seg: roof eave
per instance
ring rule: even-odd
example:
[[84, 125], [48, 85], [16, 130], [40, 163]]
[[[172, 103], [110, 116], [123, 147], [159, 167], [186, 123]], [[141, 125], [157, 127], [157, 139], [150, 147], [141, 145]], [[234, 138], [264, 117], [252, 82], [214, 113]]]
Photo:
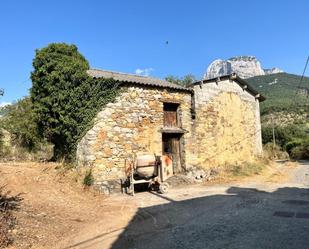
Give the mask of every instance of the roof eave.
[[247, 82], [234, 73], [232, 74], [225, 75], [210, 79], [205, 79], [195, 82], [189, 85], [192, 86], [202, 84], [204, 83], [217, 82], [228, 79], [230, 80], [234, 80], [240, 84], [241, 86], [242, 84], [243, 89], [248, 91], [251, 94], [257, 99], [261, 102], [266, 100], [266, 98], [258, 92]]
[[[187, 88], [179, 86], [180, 87], [166, 86], [159, 85], [148, 83], [146, 85], [146, 83], [131, 81], [121, 80], [116, 80], [112, 78], [110, 78], [120, 83], [125, 84], [130, 84], [146, 86], [151, 87], [166, 89], [171, 89], [177, 91], [181, 91], [193, 93], [193, 89], [191, 88]], [[91, 76], [92, 78], [96, 79], [105, 78], [103, 77], [99, 77]]]

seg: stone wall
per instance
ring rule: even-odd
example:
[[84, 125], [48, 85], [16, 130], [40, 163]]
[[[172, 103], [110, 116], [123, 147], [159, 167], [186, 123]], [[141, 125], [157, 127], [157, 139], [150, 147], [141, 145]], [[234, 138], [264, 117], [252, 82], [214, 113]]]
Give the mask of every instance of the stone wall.
[[116, 99], [114, 103], [110, 103], [98, 113], [92, 129], [88, 131], [78, 145], [77, 154], [77, 161], [80, 166], [85, 166], [92, 167], [92, 172], [95, 178], [98, 183], [110, 180], [119, 179], [125, 176], [124, 168], [127, 159], [131, 157], [135, 153], [147, 152], [162, 155], [162, 135], [161, 130], [163, 127], [163, 102], [176, 102], [180, 104], [179, 109], [179, 116], [182, 128], [188, 131], [184, 135], [183, 142], [185, 147], [190, 135], [191, 123], [191, 96], [190, 92], [182, 92], [157, 88], [152, 88], [141, 86], [132, 86], [124, 89], [122, 94]]
[[[111, 186], [110, 182], [125, 177], [125, 163], [133, 154], [145, 152], [161, 155], [162, 151], [163, 102], [180, 103], [178, 113], [182, 129], [186, 131], [181, 140], [182, 146], [182, 166], [186, 169], [195, 166], [201, 167], [206, 169], [224, 164], [232, 164], [253, 160], [254, 156], [262, 152], [261, 132], [259, 102], [255, 97], [242, 88], [235, 82], [231, 80], [216, 82], [210, 82], [194, 86], [194, 98], [191, 102], [191, 93], [189, 92], [147, 87], [138, 85], [125, 87], [121, 95], [117, 97], [114, 103], [110, 103], [98, 113], [95, 119], [93, 128], [88, 131], [78, 145], [77, 154], [77, 161], [79, 166], [91, 167], [96, 184]], [[191, 111], [192, 103], [194, 103], [195, 115], [194, 119]]]
[[192, 131], [192, 140], [195, 144], [190, 148], [192, 157], [190, 163], [205, 168], [226, 164], [232, 164], [253, 160], [255, 155], [260, 154], [262, 150], [260, 118], [259, 101], [252, 95], [242, 88], [235, 82], [231, 80], [207, 83], [194, 86], [195, 98], [196, 119]]

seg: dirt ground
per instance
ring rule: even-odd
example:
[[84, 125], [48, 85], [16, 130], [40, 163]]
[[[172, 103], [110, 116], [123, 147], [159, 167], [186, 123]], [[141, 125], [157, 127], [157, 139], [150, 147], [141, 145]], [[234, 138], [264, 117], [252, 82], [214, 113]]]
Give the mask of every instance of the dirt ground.
[[125, 216], [119, 217], [119, 208], [136, 210], [134, 203], [127, 203], [119, 198], [113, 198], [113, 200], [88, 189], [84, 189], [81, 184], [74, 181], [74, 176], [64, 175], [62, 170], [57, 169], [58, 164], [18, 163], [0, 163], [0, 186], [5, 185], [7, 190], [10, 190], [12, 195], [22, 193], [23, 200], [19, 211], [15, 212], [18, 224], [12, 232], [15, 242], [11, 248], [57, 248], [62, 240], [77, 233], [82, 229], [100, 220], [104, 220], [107, 232], [110, 224], [117, 226], [119, 220], [125, 219]]
[[0, 186], [6, 185], [6, 189], [12, 191], [12, 195], [22, 193], [23, 200], [20, 209], [15, 212], [18, 224], [11, 232], [15, 243], [9, 248], [144, 248], [136, 246], [131, 240], [132, 247], [127, 243], [128, 247], [117, 246], [118, 241], [128, 229], [134, 220], [150, 220], [152, 225], [160, 228], [160, 219], [146, 210], [152, 207], [162, 207], [176, 200], [179, 202], [187, 200], [220, 193], [226, 191], [230, 186], [263, 187], [267, 186], [271, 188], [278, 185], [285, 185], [291, 181], [291, 172], [298, 168], [293, 164], [277, 164], [273, 167], [268, 168], [261, 176], [248, 177], [238, 181], [187, 186], [172, 189], [168, 195], [159, 195], [155, 193], [147, 192], [138, 193], [135, 197], [120, 194], [106, 197], [89, 189], [84, 189], [82, 185], [76, 181], [76, 175], [64, 173], [57, 164], [47, 163], [13, 163], [0, 163]]

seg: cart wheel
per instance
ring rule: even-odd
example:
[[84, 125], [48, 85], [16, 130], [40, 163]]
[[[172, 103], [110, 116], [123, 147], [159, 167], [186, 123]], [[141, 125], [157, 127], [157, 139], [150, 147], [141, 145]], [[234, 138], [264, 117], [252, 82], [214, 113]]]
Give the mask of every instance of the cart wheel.
[[127, 194], [131, 195], [133, 191], [132, 192], [132, 188], [128, 187], [126, 189], [126, 194]]
[[159, 187], [159, 192], [162, 194], [166, 194], [167, 193], [169, 188], [169, 184], [165, 182], [164, 182], [160, 184]]

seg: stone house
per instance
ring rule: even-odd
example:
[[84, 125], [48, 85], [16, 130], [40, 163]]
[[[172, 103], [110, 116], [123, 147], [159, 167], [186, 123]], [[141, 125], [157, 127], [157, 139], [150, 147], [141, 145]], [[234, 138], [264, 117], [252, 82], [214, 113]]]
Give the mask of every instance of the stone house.
[[224, 164], [233, 164], [253, 160], [255, 156], [262, 153], [261, 131], [259, 102], [264, 100], [265, 98], [248, 85], [246, 81], [233, 74], [217, 78], [198, 81], [187, 87], [176, 85], [161, 79], [101, 70], [91, 69], [87, 73], [94, 78], [112, 78], [120, 83], [122, 89], [121, 93], [114, 102], [106, 105], [96, 116], [93, 127], [88, 131], [78, 144], [77, 153], [77, 162], [79, 166], [91, 167], [95, 180], [97, 184], [107, 183], [124, 177], [126, 161], [135, 153], [145, 152], [160, 155], [167, 153], [172, 153], [175, 173], [183, 171], [194, 165], [205, 169]]

